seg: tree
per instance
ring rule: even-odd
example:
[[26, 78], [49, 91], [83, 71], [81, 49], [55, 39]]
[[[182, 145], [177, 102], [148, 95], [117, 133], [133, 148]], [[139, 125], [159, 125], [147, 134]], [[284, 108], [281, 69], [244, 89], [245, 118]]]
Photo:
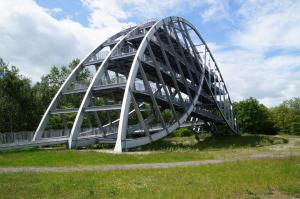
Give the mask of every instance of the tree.
[[[42, 77], [41, 81], [36, 83], [32, 88], [30, 79], [27, 78], [19, 74], [19, 70], [14, 66], [10, 66], [0, 58], [0, 132], [24, 131], [29, 130], [35, 130], [41, 118], [52, 99], [62, 84], [73, 69], [77, 66], [80, 61], [79, 59], [73, 60], [67, 67], [63, 66], [59, 68], [55, 66], [51, 67], [50, 73]], [[90, 76], [89, 71], [85, 69], [78, 76], [79, 81], [88, 81]], [[76, 96], [73, 101], [77, 102], [82, 99]], [[60, 117], [53, 119], [60, 120]], [[67, 106], [69, 104], [63, 104]]]
[[294, 99], [287, 100], [282, 103], [278, 106], [271, 109], [272, 117], [275, 124], [276, 129], [279, 131], [287, 133], [300, 133], [300, 98], [292, 98]]
[[[79, 64], [80, 60], [78, 59], [73, 59], [68, 66], [69, 67], [63, 66], [60, 67], [54, 66], [51, 67], [49, 74], [42, 76], [41, 81], [36, 83], [33, 88], [34, 97], [37, 104], [37, 108], [36, 113], [40, 119], [51, 102], [58, 90], [75, 67]], [[60, 106], [67, 108], [72, 108], [79, 104], [82, 96], [63, 96], [60, 102]], [[49, 128], [61, 128], [61, 117], [58, 115], [54, 115], [56, 116], [51, 117], [49, 123]], [[90, 74], [88, 70], [84, 69], [78, 76], [78, 81], [88, 81]], [[77, 115], [73, 114], [67, 116], [66, 120], [72, 120]], [[69, 102], [71, 103], [65, 103], [65, 101]], [[68, 100], [65, 99], [68, 98]]]
[[[79, 59], [75, 59], [71, 61], [71, 63], [67, 66], [69, 67], [61, 66], [63, 67], [52, 66], [49, 74], [42, 76], [41, 81], [36, 83], [33, 88], [36, 99], [38, 102], [41, 109], [43, 113], [48, 106], [56, 93], [71, 72], [77, 65], [80, 61]], [[86, 78], [86, 80], [89, 75], [89, 71], [87, 70], [83, 70], [85, 71], [81, 77], [82, 78]]]
[[238, 125], [242, 133], [250, 133], [254, 134], [258, 133], [269, 134], [274, 134], [275, 130], [273, 120], [272, 122], [271, 114], [268, 109], [268, 108], [261, 104], [254, 98], [248, 98], [250, 99], [243, 100], [239, 102], [236, 102], [233, 104], [234, 110], [236, 114]]
[[0, 60], [0, 115], [0, 132], [14, 131], [18, 131], [31, 130], [34, 123], [36, 119], [34, 114], [35, 106], [31, 90], [30, 80], [24, 76], [20, 75], [18, 69], [14, 66], [9, 67], [1, 58]]

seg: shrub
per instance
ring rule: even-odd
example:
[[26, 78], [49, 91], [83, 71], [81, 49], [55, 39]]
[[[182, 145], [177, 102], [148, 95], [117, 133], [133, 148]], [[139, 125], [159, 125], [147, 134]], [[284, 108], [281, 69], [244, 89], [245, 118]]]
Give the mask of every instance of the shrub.
[[192, 130], [188, 128], [180, 128], [176, 130], [173, 134], [173, 136], [178, 137], [185, 137], [194, 135], [194, 134], [193, 130]]

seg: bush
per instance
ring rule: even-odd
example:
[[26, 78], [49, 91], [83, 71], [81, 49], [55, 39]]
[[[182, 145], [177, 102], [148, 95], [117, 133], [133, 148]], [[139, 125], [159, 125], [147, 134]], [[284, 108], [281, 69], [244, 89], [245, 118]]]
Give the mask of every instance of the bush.
[[185, 137], [194, 135], [194, 131], [188, 128], [180, 128], [176, 130], [172, 135], [175, 137]]

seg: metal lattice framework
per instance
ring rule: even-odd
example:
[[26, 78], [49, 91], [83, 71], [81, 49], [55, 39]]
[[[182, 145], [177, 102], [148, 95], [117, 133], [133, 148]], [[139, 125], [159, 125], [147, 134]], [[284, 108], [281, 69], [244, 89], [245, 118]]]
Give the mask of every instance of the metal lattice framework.
[[[179, 127], [190, 127], [197, 131], [205, 124], [211, 128], [223, 126], [227, 127], [234, 133], [238, 133], [237, 125], [228, 91], [216, 62], [207, 45], [195, 27], [183, 18], [177, 17], [168, 17], [161, 20], [148, 22], [141, 25], [128, 28], [114, 35], [102, 43], [77, 65], [58, 91], [45, 113], [34, 135], [33, 142], [40, 143], [68, 143], [69, 148], [80, 147], [95, 143], [115, 143], [115, 151], [120, 152], [129, 148], [147, 144], [167, 136]], [[58, 114], [61, 118], [64, 135], [56, 138], [47, 136], [49, 120]], [[66, 106], [67, 102], [72, 101], [72, 96], [81, 96], [79, 102]], [[81, 78], [87, 69], [95, 71], [90, 73], [91, 78]], [[73, 121], [71, 115], [76, 116]]]

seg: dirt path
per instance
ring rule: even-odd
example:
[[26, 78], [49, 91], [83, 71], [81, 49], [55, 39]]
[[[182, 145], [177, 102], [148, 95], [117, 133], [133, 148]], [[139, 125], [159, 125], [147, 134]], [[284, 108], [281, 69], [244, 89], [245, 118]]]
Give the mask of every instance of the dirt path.
[[178, 162], [162, 163], [156, 163], [136, 164], [114, 165], [89, 166], [73, 167], [35, 167], [13, 168], [0, 168], [0, 173], [7, 173], [30, 172], [61, 172], [84, 171], [101, 171], [116, 170], [139, 169], [148, 169], [165, 168], [169, 168], [183, 166], [199, 166], [211, 164], [218, 164], [228, 162], [233, 162], [243, 160], [251, 160], [267, 158], [279, 158], [292, 157], [289, 155], [285, 155], [263, 154], [258, 154], [242, 158], [224, 159], [209, 160], [197, 161]]
[[267, 146], [266, 148], [277, 151], [282, 151], [298, 147], [296, 145], [296, 143], [300, 142], [300, 138], [290, 137], [292, 138], [286, 138], [288, 139], [288, 143], [287, 144], [283, 144], [275, 145]]

